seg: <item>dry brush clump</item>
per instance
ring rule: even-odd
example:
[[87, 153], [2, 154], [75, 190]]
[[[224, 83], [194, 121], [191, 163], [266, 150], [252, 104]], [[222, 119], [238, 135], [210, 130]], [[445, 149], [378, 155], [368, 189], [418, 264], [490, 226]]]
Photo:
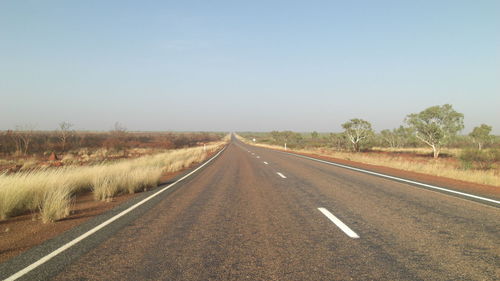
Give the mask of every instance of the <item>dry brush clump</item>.
[[167, 152], [155, 155], [145, 156], [131, 160], [123, 160], [110, 163], [84, 167], [70, 166], [48, 169], [39, 169], [11, 174], [0, 174], [0, 219], [4, 219], [31, 211], [39, 211], [43, 222], [55, 221], [68, 216], [72, 198], [79, 193], [91, 190], [96, 200], [107, 200], [118, 194], [127, 193], [133, 193], [157, 186], [163, 172], [174, 172], [187, 167], [195, 163], [203, 161], [209, 154], [221, 148], [226, 142], [219, 142], [203, 147], [198, 147], [167, 151]]
[[70, 212], [71, 200], [71, 188], [66, 186], [62, 186], [61, 188], [56, 188], [52, 190], [46, 190], [41, 198], [42, 200], [39, 205], [39, 210], [43, 223], [56, 221], [68, 216]]
[[462, 163], [464, 169], [467, 170], [471, 169], [490, 170], [495, 168], [495, 164], [500, 163], [500, 149], [467, 149], [462, 151], [459, 158]]

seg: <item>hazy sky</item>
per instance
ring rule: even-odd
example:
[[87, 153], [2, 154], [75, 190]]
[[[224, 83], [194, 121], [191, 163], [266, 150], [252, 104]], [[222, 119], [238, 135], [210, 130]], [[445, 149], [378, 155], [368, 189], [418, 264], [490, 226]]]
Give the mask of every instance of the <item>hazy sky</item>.
[[70, 121], [76, 129], [109, 130], [117, 120], [131, 130], [252, 130], [341, 131], [341, 124], [351, 118], [362, 118], [371, 122], [376, 130], [399, 127], [407, 114], [421, 111], [429, 106], [449, 103], [465, 116], [465, 134], [481, 123], [492, 125], [496, 134], [500, 134], [500, 0], [360, 1], [80, 1], [2, 0], [0, 4], [0, 129], [10, 129], [23, 124], [33, 124], [39, 129], [55, 129], [60, 121]]

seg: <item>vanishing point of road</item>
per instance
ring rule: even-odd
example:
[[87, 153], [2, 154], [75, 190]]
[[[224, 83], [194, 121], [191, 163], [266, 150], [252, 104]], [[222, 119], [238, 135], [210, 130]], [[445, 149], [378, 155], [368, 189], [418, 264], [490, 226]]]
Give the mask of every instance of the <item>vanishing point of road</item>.
[[[0, 265], [0, 280], [15, 276], [19, 280], [500, 280], [500, 209], [498, 204], [487, 204], [451, 194], [444, 193], [267, 149], [247, 145], [233, 139], [225, 150], [206, 165], [174, 185], [123, 214], [124, 211], [157, 191], [146, 192], [118, 209], [93, 220], [45, 244]], [[28, 270], [28, 266], [112, 218], [109, 223]]]

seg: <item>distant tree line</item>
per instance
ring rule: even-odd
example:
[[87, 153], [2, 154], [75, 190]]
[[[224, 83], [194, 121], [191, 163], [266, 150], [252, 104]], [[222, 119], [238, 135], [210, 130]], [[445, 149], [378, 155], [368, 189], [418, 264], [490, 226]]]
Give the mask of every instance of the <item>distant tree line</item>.
[[206, 142], [214, 141], [219, 139], [224, 135], [219, 133], [200, 132], [196, 133], [150, 132], [128, 132], [124, 126], [117, 122], [112, 130], [105, 132], [95, 132], [77, 131], [70, 129], [74, 126], [67, 122], [61, 122], [56, 130], [52, 131], [36, 131], [34, 127], [29, 125], [22, 126], [18, 126], [14, 129], [5, 131], [0, 131], [0, 154], [7, 155], [16, 155], [21, 156], [31, 154], [38, 154], [54, 152], [59, 153], [82, 148], [95, 149], [104, 148], [117, 151], [132, 148], [148, 148], [173, 149], [194, 146]]
[[298, 133], [290, 131], [273, 131], [270, 133], [275, 143], [279, 143], [285, 145], [290, 148], [295, 148], [302, 147], [304, 139], [300, 133]]
[[[464, 148], [470, 147], [473, 143], [478, 151], [495, 143], [499, 144], [500, 140], [495, 141], [495, 137], [491, 135], [492, 127], [486, 124], [482, 124], [474, 128], [468, 136], [457, 135], [464, 127], [464, 115], [454, 110], [450, 104], [440, 105], [432, 106], [420, 112], [407, 115], [403, 125], [391, 130], [382, 130], [379, 134], [375, 133], [370, 122], [359, 118], [353, 118], [342, 124], [343, 132], [337, 133], [321, 134], [315, 131], [308, 136], [304, 134], [290, 131], [272, 131], [270, 143], [277, 144], [282, 146], [286, 143], [289, 148], [326, 147], [331, 147], [337, 150], [344, 150], [361, 151], [368, 150], [374, 147], [383, 147], [398, 148], [427, 146], [432, 149], [434, 158], [438, 158], [444, 146]], [[487, 152], [468, 152], [475, 155], [491, 153]]]

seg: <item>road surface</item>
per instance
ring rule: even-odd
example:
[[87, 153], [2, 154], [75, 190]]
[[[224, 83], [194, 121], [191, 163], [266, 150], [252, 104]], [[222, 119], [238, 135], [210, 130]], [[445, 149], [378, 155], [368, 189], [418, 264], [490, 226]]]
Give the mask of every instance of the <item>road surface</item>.
[[[290, 280], [500, 280], [500, 207], [432, 191], [412, 185], [357, 172], [262, 148], [250, 146], [233, 139], [226, 149], [209, 164], [162, 194], [22, 276], [18, 280]], [[30, 253], [0, 266], [3, 280], [32, 262], [36, 253]], [[50, 245], [38, 251], [45, 253], [58, 245]]]

